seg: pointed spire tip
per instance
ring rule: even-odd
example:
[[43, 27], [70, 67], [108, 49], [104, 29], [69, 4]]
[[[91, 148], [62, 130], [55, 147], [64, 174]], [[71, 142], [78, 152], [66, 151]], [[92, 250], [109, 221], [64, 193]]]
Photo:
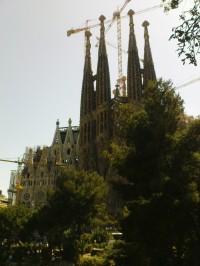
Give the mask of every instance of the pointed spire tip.
[[146, 28], [150, 25], [148, 21], [145, 20], [142, 24], [142, 26]]
[[136, 13], [131, 9], [130, 9], [127, 14], [130, 16], [132, 16]]
[[69, 118], [68, 123], [69, 126], [71, 126], [72, 122], [71, 118]]
[[102, 24], [106, 18], [104, 15], [101, 15], [99, 18], [99, 19], [101, 22]]
[[91, 32], [88, 30], [85, 31], [85, 36], [89, 38], [91, 36], [92, 36]]

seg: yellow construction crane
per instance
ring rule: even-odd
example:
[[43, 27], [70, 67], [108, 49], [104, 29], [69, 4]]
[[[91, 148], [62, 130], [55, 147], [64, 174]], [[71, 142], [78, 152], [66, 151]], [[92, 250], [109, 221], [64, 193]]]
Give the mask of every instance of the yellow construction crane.
[[20, 165], [25, 163], [25, 162], [17, 160], [10, 160], [4, 159], [0, 159], [0, 161], [6, 162], [17, 163]]
[[[73, 28], [67, 31], [67, 35], [68, 37], [74, 34], [84, 31], [89, 30], [96, 27], [100, 26], [100, 23], [98, 23], [91, 25], [87, 25], [84, 27], [73, 29]], [[163, 5], [159, 5], [155, 6], [141, 10], [136, 12], [134, 15], [138, 15], [143, 13], [151, 11], [156, 9], [159, 8], [163, 7]], [[114, 20], [112, 19], [110, 20], [108, 20], [104, 21], [105, 24], [110, 23]], [[121, 19], [127, 18], [128, 16], [129, 15], [125, 15], [121, 16]], [[111, 28], [109, 27], [110, 28], [106, 30], [106, 32]], [[88, 24], [88, 19], [87, 22], [86, 24]]]
[[2, 162], [17, 163], [18, 165], [16, 180], [17, 181], [13, 182], [12, 186], [9, 186], [8, 192], [10, 192], [12, 194], [11, 199], [11, 206], [13, 203], [13, 194], [15, 194], [15, 201], [17, 204], [19, 197], [19, 191], [23, 189], [23, 187], [21, 185], [21, 178], [22, 164], [26, 164], [25, 163], [24, 161], [16, 160], [0, 159], [1, 163]]
[[131, 0], [126, 0], [122, 7], [118, 10], [114, 12], [112, 21], [108, 26], [105, 32], [106, 34], [108, 31], [114, 23], [116, 20], [117, 22], [117, 37], [118, 55], [118, 84], [121, 85], [123, 81], [123, 85], [121, 86], [125, 86], [125, 77], [123, 77], [122, 64], [122, 48], [121, 31], [121, 14], [123, 10], [124, 10], [127, 5]]
[[184, 83], [178, 83], [180, 84], [176, 86], [175, 89], [179, 89], [183, 87], [185, 87], [196, 82], [200, 81], [200, 77], [199, 77], [197, 78], [196, 78]]
[[[73, 29], [73, 28], [67, 31], [67, 35], [68, 37], [72, 35], [73, 34], [88, 30], [89, 30], [96, 27], [100, 26], [100, 23], [97, 23], [92, 25], [88, 25], [89, 20], [86, 21], [86, 26], [84, 27], [79, 28], [75, 29]], [[115, 21], [116, 19], [113, 21], [113, 19], [108, 20], [104, 21], [105, 24], [111, 23], [110, 24], [108, 27], [105, 31], [105, 33], [107, 32]], [[132, 0], [128, 0], [126, 1], [130, 1]]]
[[[127, 5], [131, 0], [126, 0], [123, 5], [120, 9], [114, 12], [113, 17], [111, 20], [107, 20], [104, 22], [105, 24], [109, 23], [105, 31], [106, 34], [108, 32], [116, 20], [117, 22], [117, 39], [118, 59], [118, 84], [121, 85], [122, 85], [122, 92], [123, 90], [123, 86], [125, 86], [125, 79], [127, 79], [123, 76], [122, 65], [122, 52], [124, 52], [123, 48], [122, 50], [121, 33], [121, 18], [126, 18], [129, 16], [127, 15], [121, 16], [122, 11], [124, 10]], [[67, 31], [67, 35], [68, 37], [72, 35], [73, 34], [92, 29], [93, 28], [100, 26], [100, 23], [96, 23], [98, 24], [90, 25], [86, 25], [86, 27], [74, 29], [71, 29]], [[135, 13], [135, 15], [136, 15], [151, 11], [155, 9], [163, 7], [163, 5], [159, 5], [155, 6], [141, 10]], [[98, 41], [96, 45], [94, 46], [98, 46], [99, 42], [99, 38]], [[114, 47], [115, 46], [109, 43], [109, 45]]]
[[[114, 23], [116, 20], [117, 22], [117, 27], [118, 53], [118, 84], [121, 85], [122, 80], [124, 84], [125, 87], [125, 77], [123, 77], [122, 64], [122, 50], [121, 31], [121, 21], [120, 17], [121, 13], [125, 8], [127, 5], [131, 0], [126, 0], [123, 5], [120, 9], [114, 12], [112, 20], [108, 21], [106, 21], [106, 23], [110, 23], [107, 28], [106, 27], [105, 33], [107, 33]], [[99, 26], [99, 24], [97, 24], [90, 26], [86, 26], [85, 28], [75, 29], [74, 31], [74, 29], [67, 31], [67, 36], [69, 36], [72, 34], [77, 33], [84, 30], [88, 30], [95, 27]], [[99, 42], [95, 45], [98, 46]]]
[[[67, 35], [68, 37], [72, 35], [73, 34], [74, 34], [84, 31], [89, 30], [96, 27], [100, 26], [100, 23], [97, 23], [92, 25], [88, 25], [88, 19], [86, 23], [87, 25], [84, 27], [73, 29], [75, 28], [73, 28], [67, 31]], [[144, 9], [136, 12], [134, 15], [137, 15], [147, 12], [163, 7], [162, 3], [161, 5], [154, 6], [149, 8]], [[104, 21], [105, 24], [111, 23], [113, 21], [113, 19], [108, 20]], [[125, 15], [121, 16], [121, 19], [127, 18], [128, 16], [129, 15]], [[112, 25], [110, 27], [108, 25], [109, 29], [108, 27], [105, 32], [106, 32], [110, 29]], [[115, 22], [112, 23], [113, 24]]]
[[[11, 193], [16, 195], [16, 202], [18, 202], [19, 192], [19, 191], [23, 189], [23, 187], [21, 185], [21, 178], [22, 166], [23, 164], [26, 165], [30, 162], [27, 161], [27, 162], [23, 160], [14, 160], [4, 159], [0, 159], [0, 163], [1, 162], [17, 163], [18, 164], [17, 175], [16, 182], [11, 186], [13, 187], [9, 187], [8, 192], [12, 192]], [[34, 164], [39, 164], [35, 162], [34, 162]]]

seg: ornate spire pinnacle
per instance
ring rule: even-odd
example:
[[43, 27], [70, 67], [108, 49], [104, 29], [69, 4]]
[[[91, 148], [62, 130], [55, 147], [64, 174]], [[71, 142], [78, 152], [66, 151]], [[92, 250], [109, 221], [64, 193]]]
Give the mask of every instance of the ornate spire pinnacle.
[[72, 121], [71, 117], [70, 119], [69, 117], [68, 123], [68, 127], [71, 127]]
[[61, 143], [62, 141], [61, 142], [60, 130], [59, 126], [60, 124], [58, 119], [57, 118], [55, 133], [54, 132], [54, 137], [52, 142], [52, 146], [56, 145], [54, 144], [57, 143]]
[[129, 10], [128, 14], [130, 18], [130, 29], [129, 38], [128, 57], [127, 76], [127, 94], [129, 99], [132, 100], [140, 100], [140, 99], [142, 95], [142, 84], [141, 73], [139, 57], [138, 52], [135, 35], [134, 31], [134, 27], [133, 18], [134, 12], [133, 10]]
[[28, 164], [33, 165], [33, 150], [30, 148], [28, 152]]
[[105, 37], [105, 30], [104, 21], [106, 18], [106, 17], [102, 15], [99, 17], [100, 23], [101, 21], [100, 34], [100, 39], [99, 50], [99, 54], [101, 53], [105, 54], [106, 52]]
[[86, 67], [89, 67], [89, 70], [92, 71], [91, 68], [91, 57], [90, 50], [91, 46], [90, 41], [90, 37], [93, 35], [89, 32], [91, 31], [86, 30], [85, 32], [86, 42], [86, 58], [85, 63], [86, 63], [90, 64]]
[[116, 84], [115, 87], [116, 89], [113, 90], [114, 98], [116, 98], [120, 96], [119, 88], [119, 84]]
[[143, 81], [144, 89], [147, 85], [148, 81], [152, 80], [156, 81], [156, 77], [153, 60], [152, 57], [150, 45], [149, 38], [148, 29], [149, 23], [148, 21], [144, 21], [142, 25], [144, 28], [144, 37], [145, 41], [144, 52], [144, 68]]
[[47, 165], [47, 151], [46, 147], [43, 147], [42, 154], [40, 162], [41, 165], [43, 166]]
[[149, 39], [149, 36], [147, 27], [150, 25], [148, 21], [145, 20], [142, 25], [144, 28], [144, 37], [145, 39]]
[[82, 86], [81, 105], [80, 116], [82, 117], [92, 111], [94, 103], [94, 93], [93, 74], [91, 64], [91, 54], [90, 50], [91, 46], [90, 41], [90, 37], [92, 34], [88, 31], [86, 31], [85, 34], [87, 40], [86, 43], [86, 48], [85, 61], [83, 79]]
[[104, 24], [104, 20], [106, 19], [102, 14], [99, 19], [101, 23], [100, 34], [100, 39], [98, 55], [97, 73], [96, 88], [96, 101], [97, 107], [102, 104], [106, 102], [109, 102], [111, 98], [110, 79], [109, 68], [105, 42], [105, 32], [104, 34], [105, 29]]

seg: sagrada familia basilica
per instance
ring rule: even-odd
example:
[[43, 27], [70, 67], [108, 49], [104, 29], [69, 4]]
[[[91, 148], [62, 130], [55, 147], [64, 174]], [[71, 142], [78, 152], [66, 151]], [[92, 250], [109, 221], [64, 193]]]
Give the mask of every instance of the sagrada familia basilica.
[[[114, 134], [114, 107], [115, 97], [111, 99], [111, 90], [109, 68], [109, 64], [106, 49], [104, 22], [105, 18], [103, 15], [99, 17], [100, 23], [100, 41], [98, 51], [97, 73], [93, 76], [93, 71], [91, 66], [90, 39], [90, 32], [86, 30], [86, 50], [82, 84], [80, 114], [80, 124], [77, 126], [72, 126], [72, 122], [70, 118], [67, 127], [60, 127], [58, 120], [56, 126], [55, 132], [51, 146], [47, 147], [37, 147], [37, 149], [29, 149], [26, 153], [24, 160], [25, 163], [22, 170], [20, 180], [20, 189], [18, 191], [18, 196], [17, 203], [36, 207], [40, 206], [46, 202], [46, 197], [48, 189], [56, 189], [56, 181], [62, 166], [72, 168], [78, 170], [83, 170], [95, 171], [104, 176], [106, 181], [109, 171], [109, 164], [102, 154], [104, 150], [107, 150]], [[150, 80], [156, 80], [156, 76], [154, 68], [149, 40], [148, 27], [149, 24], [146, 20], [142, 25], [144, 28], [144, 50], [143, 67], [141, 69], [134, 29], [133, 17], [134, 13], [131, 9], [128, 13], [129, 17], [129, 25], [130, 29], [129, 36], [127, 74], [127, 85], [123, 84], [124, 88], [123, 94], [118, 96], [121, 103], [137, 103], [143, 97], [143, 89]]]

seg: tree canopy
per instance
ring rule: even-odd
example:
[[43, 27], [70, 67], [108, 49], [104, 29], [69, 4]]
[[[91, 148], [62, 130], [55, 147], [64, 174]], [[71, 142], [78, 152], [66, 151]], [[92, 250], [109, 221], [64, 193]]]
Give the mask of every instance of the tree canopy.
[[[83, 245], [87, 245], [88, 238], [92, 241], [92, 237], [87, 234], [97, 231], [105, 230], [106, 225], [110, 222], [110, 217], [107, 212], [106, 203], [105, 204], [108, 189], [103, 177], [94, 172], [87, 172], [83, 171], [79, 172], [67, 169], [64, 169], [58, 179], [57, 184], [56, 191], [50, 193], [47, 202], [47, 204], [40, 209], [33, 218], [29, 225], [30, 230], [34, 230], [37, 229], [41, 235], [47, 235], [48, 241], [51, 247], [61, 247], [61, 245], [66, 249], [67, 249], [65, 253], [68, 259], [76, 259], [76, 252], [82, 253], [80, 252], [84, 249]], [[85, 243], [83, 243], [83, 239], [85, 239]]]
[[[112, 146], [114, 148], [111, 157], [111, 161], [121, 177], [114, 185], [124, 200], [126, 208], [124, 220], [122, 222], [122, 226], [124, 237], [128, 245], [129, 265], [148, 265], [152, 266], [163, 265], [198, 265], [199, 261], [200, 237], [200, 228], [199, 224], [200, 218], [200, 186], [200, 119], [195, 119], [189, 123], [184, 114], [183, 102], [178, 94], [176, 94], [171, 83], [160, 80], [156, 83], [152, 83], [145, 89], [144, 96], [140, 106], [134, 107], [130, 105], [125, 106], [121, 106], [120, 114], [118, 120], [119, 137]], [[121, 146], [123, 153], [118, 161]], [[121, 138], [123, 142], [118, 141]]]
[[44, 225], [48, 228], [59, 226], [60, 227], [66, 228], [72, 225], [76, 226], [78, 231], [78, 227], [83, 227], [90, 219], [98, 213], [99, 206], [105, 203], [104, 201], [106, 197], [107, 189], [106, 184], [104, 181], [103, 177], [99, 176], [97, 173], [77, 172], [70, 170], [65, 169], [62, 172], [57, 182], [57, 187], [55, 192], [49, 196], [48, 200], [47, 205], [42, 208], [40, 215], [43, 213], [45, 220]]
[[29, 233], [27, 232], [26, 231], [26, 225], [33, 214], [33, 210], [29, 209], [22, 205], [23, 206], [10, 206], [6, 208], [0, 209], [0, 238], [1, 244], [5, 239], [7, 242], [8, 246], [9, 246], [13, 243], [17, 242], [19, 239], [23, 240], [23, 237]]

